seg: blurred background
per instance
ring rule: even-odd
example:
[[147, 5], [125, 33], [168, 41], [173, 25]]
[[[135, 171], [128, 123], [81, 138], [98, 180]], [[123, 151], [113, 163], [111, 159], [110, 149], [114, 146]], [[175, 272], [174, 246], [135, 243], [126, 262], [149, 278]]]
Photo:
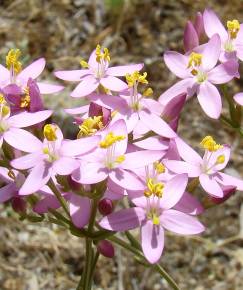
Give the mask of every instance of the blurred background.
[[[144, 62], [150, 83], [156, 98], [172, 84], [176, 82], [176, 77], [171, 74], [163, 62], [163, 52], [169, 49], [183, 51], [183, 30], [187, 20], [193, 20], [197, 11], [202, 11], [207, 7], [213, 8], [219, 15], [224, 23], [228, 20], [237, 19], [243, 23], [243, 1], [239, 0], [202, 1], [135, 0], [22, 0], [8, 1], [0, 0], [0, 62], [5, 64], [5, 56], [9, 49], [16, 47], [22, 50], [24, 64], [40, 57], [45, 57], [48, 64], [42, 77], [53, 82], [52, 71], [59, 69], [78, 69], [80, 58], [86, 59], [98, 43], [110, 48], [112, 64], [125, 64], [131, 62]], [[0, 290], [70, 290], [75, 288], [83, 267], [84, 246], [79, 239], [71, 236], [63, 229], [56, 227], [48, 227], [45, 223], [38, 225], [18, 221], [18, 217], [9, 209], [0, 208]], [[225, 203], [207, 211], [202, 219], [207, 228], [202, 238], [194, 239], [167, 235], [165, 250], [160, 263], [177, 281], [182, 290], [243, 290], [243, 239], [233, 239], [231, 243], [224, 243], [225, 239], [229, 239], [243, 233], [243, 206], [241, 209], [242, 193], [238, 192]], [[95, 290], [156, 290], [169, 289], [168, 285], [156, 274], [133, 261], [133, 257], [116, 248], [116, 257], [112, 261], [101, 257], [95, 276]], [[233, 153], [227, 172], [236, 176], [243, 176], [243, 143], [234, 132], [220, 124], [207, 118], [198, 105], [197, 100], [193, 99], [184, 108], [179, 129], [180, 134], [192, 145], [196, 147], [205, 135], [213, 135], [219, 143], [228, 143], [232, 145]], [[73, 86], [69, 84], [61, 94], [45, 97], [46, 106], [56, 109], [56, 113], [63, 120], [66, 116], [61, 109], [81, 104], [79, 100], [72, 100], [69, 94]], [[243, 90], [242, 79], [230, 83], [231, 94]]]

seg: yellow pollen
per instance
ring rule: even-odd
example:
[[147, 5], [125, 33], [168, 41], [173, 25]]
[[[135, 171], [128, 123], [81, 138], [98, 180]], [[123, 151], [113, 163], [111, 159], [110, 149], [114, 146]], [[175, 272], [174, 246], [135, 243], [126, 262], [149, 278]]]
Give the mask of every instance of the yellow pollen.
[[152, 220], [154, 225], [159, 225], [160, 224], [160, 220], [158, 216], [154, 214], [153, 215]]
[[56, 133], [57, 127], [51, 124], [46, 124], [44, 127], [43, 134], [44, 132], [44, 137], [49, 141], [56, 141], [57, 139]]
[[100, 45], [97, 45], [96, 48], [96, 61], [99, 63], [101, 63], [102, 60], [104, 60], [108, 62], [110, 62], [110, 56], [108, 48], [104, 48], [102, 49]]
[[22, 65], [20, 61], [19, 60], [20, 54], [21, 56], [21, 51], [18, 49], [11, 49], [8, 53], [6, 57], [6, 65], [9, 70], [12, 68], [17, 75], [22, 69]]
[[77, 138], [80, 138], [84, 136], [90, 136], [97, 132], [99, 130], [103, 128], [104, 128], [104, 126], [102, 122], [102, 116], [93, 116], [95, 117], [90, 117], [84, 120], [82, 124], [82, 125], [79, 126], [80, 131], [79, 132]]
[[126, 137], [122, 135], [114, 135], [114, 133], [113, 132], [109, 132], [104, 139], [104, 140], [101, 141], [99, 145], [100, 145], [101, 148], [106, 149], [113, 145], [114, 143], [124, 140]]
[[164, 173], [165, 171], [165, 166], [160, 162], [155, 162], [154, 165], [154, 167], [157, 173], [160, 174]]
[[236, 38], [238, 33], [240, 29], [240, 24], [238, 20], [235, 19], [231, 21], [227, 21], [227, 26], [229, 35], [231, 39], [235, 39]]
[[81, 67], [84, 68], [89, 68], [89, 66], [87, 62], [83, 59], [81, 59], [80, 62]]
[[214, 152], [222, 148], [223, 148], [223, 146], [219, 144], [216, 143], [214, 139], [210, 136], [206, 136], [200, 143], [204, 149], [210, 151], [210, 152]]
[[147, 197], [153, 195], [159, 197], [157, 198], [161, 198], [163, 194], [164, 184], [160, 182], [156, 183], [155, 184], [152, 178], [149, 178], [147, 182], [147, 188], [149, 189], [145, 190], [144, 195]]
[[202, 61], [202, 54], [197, 53], [193, 52], [192, 52], [189, 57], [188, 68], [192, 68], [193, 69], [191, 73], [194, 75], [198, 74], [197, 73], [197, 69], [196, 71], [195, 67], [199, 67], [201, 65]]
[[43, 147], [43, 153], [45, 154], [49, 154], [49, 150], [46, 146], [44, 149]]
[[148, 190], [145, 190], [144, 192], [144, 196], [148, 198], [149, 197], [152, 195], [152, 192]]
[[11, 169], [8, 171], [8, 175], [11, 179], [15, 180], [16, 177], [13, 171]]
[[225, 161], [225, 155], [219, 155], [217, 158], [216, 164], [223, 164]]
[[152, 87], [151, 89], [150, 87], [148, 88], [143, 92], [143, 96], [146, 97], [148, 97], [152, 95], [153, 93]]
[[29, 93], [29, 88], [27, 87], [25, 88], [23, 89], [25, 90], [23, 90], [25, 94], [25, 96], [21, 98], [20, 105], [21, 108], [25, 108], [29, 106], [30, 105], [30, 101], [31, 99]]
[[123, 162], [124, 160], [125, 162], [125, 156], [123, 155], [121, 155], [117, 157], [115, 161], [115, 162], [119, 164]]
[[0, 105], [3, 104], [7, 103], [6, 102], [4, 97], [3, 94], [0, 94]]
[[133, 87], [136, 84], [140, 83], [144, 84], [148, 84], [148, 81], [146, 80], [147, 74], [147, 72], [145, 72], [142, 74], [141, 74], [137, 71], [135, 71], [135, 72], [131, 74], [127, 74], [125, 75], [126, 79], [127, 82], [129, 87]]
[[4, 105], [2, 108], [2, 112], [0, 113], [2, 113], [2, 117], [3, 117], [7, 116], [10, 112], [10, 108], [8, 106]]

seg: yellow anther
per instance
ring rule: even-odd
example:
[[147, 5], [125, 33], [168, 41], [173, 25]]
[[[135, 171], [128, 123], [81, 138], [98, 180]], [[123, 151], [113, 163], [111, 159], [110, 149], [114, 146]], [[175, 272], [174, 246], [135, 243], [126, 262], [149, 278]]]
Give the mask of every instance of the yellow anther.
[[152, 192], [148, 190], [145, 190], [144, 192], [144, 196], [148, 198], [149, 197], [152, 195]]
[[7, 103], [6, 102], [6, 101], [3, 94], [0, 94], [0, 105]]
[[157, 173], [160, 174], [164, 173], [165, 171], [165, 166], [160, 162], [155, 162], [154, 165], [154, 167]]
[[216, 143], [214, 139], [210, 136], [206, 136], [200, 143], [204, 149], [210, 151], [210, 152], [214, 152], [222, 148], [223, 148], [223, 146], [219, 144]]
[[80, 62], [81, 67], [84, 68], [89, 68], [89, 66], [87, 62], [83, 59], [81, 59]]
[[46, 147], [43, 148], [43, 153], [45, 154], [49, 154], [49, 149]]
[[146, 80], [147, 74], [147, 72], [145, 72], [142, 74], [141, 74], [137, 71], [135, 71], [135, 72], [131, 74], [127, 74], [125, 75], [126, 79], [127, 82], [129, 87], [133, 87], [134, 85], [139, 83], [148, 84], [148, 81]]
[[80, 131], [79, 132], [77, 138], [80, 138], [84, 136], [90, 136], [97, 132], [99, 130], [103, 128], [104, 126], [102, 122], [102, 116], [93, 116], [95, 117], [90, 117], [84, 120], [82, 124], [82, 125], [79, 126]]
[[97, 45], [96, 50], [96, 61], [99, 63], [101, 63], [102, 60], [104, 60], [108, 62], [110, 62], [110, 56], [108, 48], [104, 48], [103, 51], [100, 45]]
[[125, 139], [125, 136], [121, 135], [115, 135], [113, 134], [115, 133], [112, 132], [108, 133], [104, 139], [100, 143], [100, 147], [104, 149], [106, 149], [113, 145], [115, 143], [121, 141]]
[[160, 224], [160, 220], [158, 216], [155, 214], [153, 214], [152, 220], [154, 225], [159, 225]]
[[115, 161], [115, 162], [119, 164], [123, 162], [125, 160], [125, 156], [123, 155], [121, 155], [117, 157]]
[[25, 94], [25, 96], [21, 98], [20, 105], [21, 108], [25, 108], [29, 106], [30, 104], [31, 99], [29, 93], [29, 88], [27, 87], [25, 88], [23, 89], [25, 90], [23, 90]]
[[240, 29], [240, 24], [238, 20], [235, 19], [231, 21], [227, 21], [227, 25], [228, 31], [229, 34], [231, 39], [235, 39], [236, 38], [238, 33]]
[[156, 183], [155, 184], [152, 178], [149, 178], [147, 182], [147, 187], [149, 189], [144, 192], [144, 196], [146, 191], [147, 193], [147, 191], [151, 193], [150, 195], [154, 194], [152, 195], [159, 197], [157, 198], [161, 198], [163, 194], [163, 192], [164, 184], [160, 182]]
[[44, 137], [49, 141], [56, 141], [57, 139], [56, 133], [57, 127], [54, 125], [50, 124], [46, 124], [44, 127], [43, 134], [44, 132]]
[[225, 161], [225, 155], [219, 155], [217, 158], [216, 164], [223, 164]]
[[202, 61], [202, 54], [197, 53], [193, 52], [189, 55], [188, 69], [189, 68], [193, 68], [192, 73], [194, 75], [198, 74], [197, 73], [197, 69], [196, 71], [195, 67], [199, 67], [201, 65]]
[[14, 172], [12, 172], [14, 171], [10, 169], [8, 172], [8, 176], [12, 179], [15, 180], [16, 177]]
[[118, 110], [115, 110], [111, 112], [111, 118], [114, 118], [118, 112]]
[[5, 105], [2, 106], [1, 114], [2, 112], [2, 117], [4, 117], [10, 114], [10, 107]]
[[19, 60], [20, 54], [21, 56], [21, 51], [18, 49], [11, 49], [8, 53], [6, 57], [6, 65], [9, 70], [12, 68], [17, 75], [22, 69], [22, 65], [20, 61]]
[[148, 97], [152, 95], [153, 93], [152, 87], [151, 89], [150, 87], [148, 88], [143, 92], [143, 96], [146, 97]]

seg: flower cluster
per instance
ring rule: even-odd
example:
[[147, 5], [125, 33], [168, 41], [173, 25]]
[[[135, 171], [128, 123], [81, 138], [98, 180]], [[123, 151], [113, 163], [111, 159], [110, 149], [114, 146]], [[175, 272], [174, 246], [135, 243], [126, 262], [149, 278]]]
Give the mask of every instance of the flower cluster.
[[[206, 194], [212, 202], [222, 202], [236, 190], [243, 190], [243, 181], [222, 172], [230, 158], [230, 146], [226, 144], [218, 144], [212, 136], [207, 136], [197, 143], [204, 152], [203, 157], [188, 145], [177, 132], [180, 114], [187, 101], [196, 94], [203, 111], [210, 117], [216, 119], [220, 118], [222, 103], [218, 85], [225, 84], [235, 78], [239, 78], [239, 60], [243, 60], [243, 25], [236, 20], [228, 21], [225, 29], [213, 11], [206, 9], [203, 14], [198, 13], [194, 24], [189, 21], [186, 26], [184, 36], [185, 55], [172, 51], [165, 52], [164, 57], [165, 64], [176, 76], [182, 79], [166, 91], [156, 100], [150, 87], [147, 72], [141, 72], [144, 64], [131, 64], [123, 66], [110, 66], [111, 58], [109, 50], [98, 45], [87, 62], [82, 58], [80, 62], [81, 69], [55, 72], [56, 77], [62, 80], [79, 83], [70, 95], [75, 98], [85, 98], [88, 105], [64, 110], [73, 116], [77, 135], [75, 140], [66, 139], [58, 125], [51, 122], [52, 110], [45, 110], [41, 94], [58, 93], [64, 87], [35, 81], [45, 67], [45, 61], [42, 57], [23, 69], [20, 59], [21, 54], [19, 49], [11, 49], [6, 57], [6, 67], [0, 65], [1, 78], [0, 87], [0, 144], [2, 148], [0, 175], [5, 185], [0, 188], [0, 202], [11, 201], [14, 208], [24, 217], [28, 217], [31, 213], [41, 217], [53, 212], [57, 217], [57, 210], [62, 207], [72, 223], [71, 230], [81, 233], [95, 234], [95, 226], [105, 237], [137, 228], [140, 229], [142, 251], [148, 262], [154, 264], [160, 259], [164, 246], [164, 231], [167, 230], [180, 235], [193, 235], [202, 233], [205, 229], [198, 217], [205, 209], [199, 198], [192, 194], [197, 186], [200, 194]], [[97, 245], [99, 251], [107, 251], [111, 245], [106, 241]], [[238, 104], [243, 105], [243, 93], [238, 93], [234, 98]], [[207, 43], [199, 44], [204, 33], [209, 38]], [[124, 209], [123, 199], [129, 200]], [[101, 214], [95, 215], [97, 207]]]

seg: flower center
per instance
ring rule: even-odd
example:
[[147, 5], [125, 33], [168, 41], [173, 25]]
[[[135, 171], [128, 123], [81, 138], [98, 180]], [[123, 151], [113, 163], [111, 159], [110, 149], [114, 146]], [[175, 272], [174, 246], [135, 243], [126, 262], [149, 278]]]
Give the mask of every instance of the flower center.
[[16, 79], [16, 75], [22, 70], [22, 65], [20, 61], [19, 60], [21, 53], [22, 52], [18, 49], [11, 49], [8, 53], [6, 57], [6, 65], [10, 72], [10, 81], [11, 83], [15, 83]]
[[202, 54], [197, 53], [193, 52], [192, 52], [189, 57], [188, 66], [187, 68], [189, 68], [192, 75], [195, 76], [198, 83], [203, 83], [207, 78], [207, 74], [203, 71], [200, 68], [200, 67], [202, 63]]
[[94, 134], [99, 130], [103, 128], [104, 128], [104, 126], [102, 120], [102, 116], [93, 116], [95, 117], [90, 117], [84, 120], [83, 122], [79, 127], [80, 130], [77, 136], [77, 138], [80, 138], [84, 136], [90, 136]]

